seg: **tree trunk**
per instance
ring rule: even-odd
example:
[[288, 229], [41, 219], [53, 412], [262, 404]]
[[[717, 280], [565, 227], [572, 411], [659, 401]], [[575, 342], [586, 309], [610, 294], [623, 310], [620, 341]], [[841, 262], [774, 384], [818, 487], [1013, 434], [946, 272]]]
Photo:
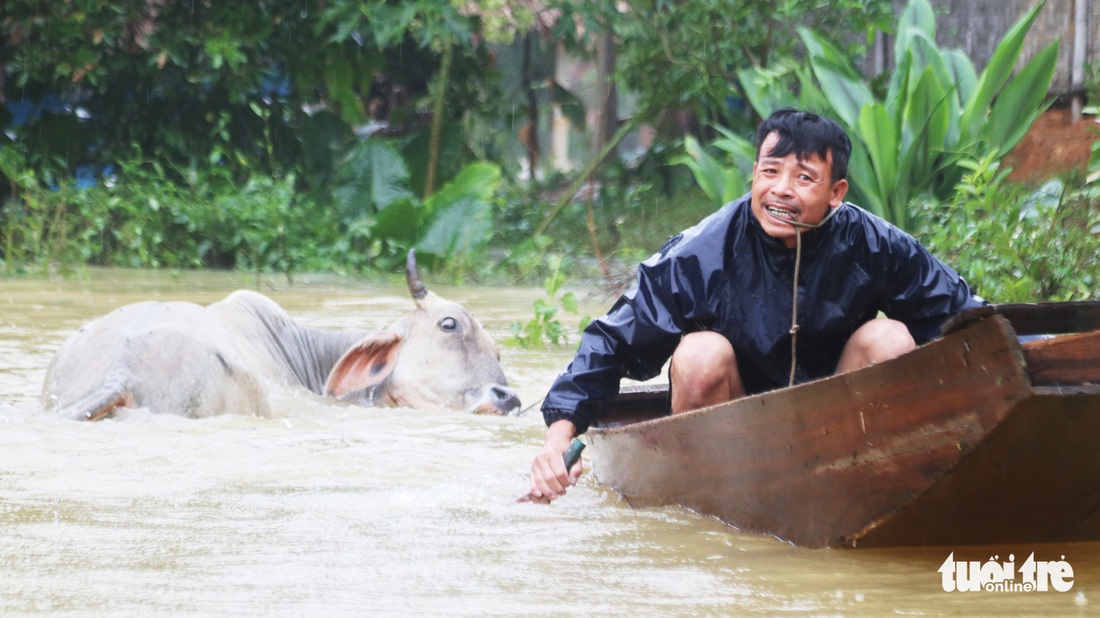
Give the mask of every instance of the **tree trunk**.
[[424, 200], [433, 195], [438, 169], [441, 149], [442, 129], [446, 95], [449, 81], [449, 75], [453, 59], [454, 49], [453, 43], [449, 37], [445, 41], [434, 101], [429, 147], [428, 167], [426, 174], [424, 193]]
[[537, 44], [536, 33], [533, 29], [526, 34], [524, 45], [521, 69], [521, 86], [526, 98], [526, 124], [520, 127], [519, 137], [525, 148], [528, 155], [529, 171], [529, 177], [533, 180], [536, 176], [540, 150], [538, 135], [538, 103], [536, 91], [532, 85], [531, 74], [531, 58], [534, 52], [532, 47]]
[[596, 125], [593, 137], [592, 151], [597, 153], [601, 152], [618, 129], [618, 112], [617, 89], [614, 82], [616, 59], [614, 36], [612, 32], [606, 31], [600, 37], [597, 47], [597, 61], [596, 100], [597, 112]]

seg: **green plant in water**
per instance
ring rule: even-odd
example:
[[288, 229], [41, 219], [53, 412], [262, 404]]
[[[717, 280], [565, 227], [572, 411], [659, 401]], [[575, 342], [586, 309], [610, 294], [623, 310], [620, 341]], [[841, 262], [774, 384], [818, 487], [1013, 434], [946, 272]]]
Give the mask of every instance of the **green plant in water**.
[[30, 266], [47, 273], [52, 266], [58, 266], [64, 272], [81, 258], [79, 247], [70, 242], [73, 220], [69, 213], [72, 196], [79, 193], [72, 180], [64, 181], [55, 191], [43, 187], [35, 171], [22, 163], [22, 153], [14, 147], [0, 149], [0, 176], [7, 179], [12, 195], [0, 205], [0, 256], [4, 274], [9, 275], [25, 272]]
[[[553, 256], [553, 273], [544, 280], [546, 298], [536, 299], [533, 304], [534, 316], [525, 323], [515, 322], [511, 325], [513, 335], [504, 342], [508, 345], [529, 349], [537, 349], [544, 348], [548, 345], [561, 346], [569, 343], [568, 329], [557, 319], [559, 307], [569, 313], [578, 314], [580, 306], [575, 295], [571, 292], [564, 293], [559, 299], [555, 300], [567, 280], [561, 270], [562, 256]], [[582, 331], [592, 319], [587, 316], [582, 316], [577, 331]]]

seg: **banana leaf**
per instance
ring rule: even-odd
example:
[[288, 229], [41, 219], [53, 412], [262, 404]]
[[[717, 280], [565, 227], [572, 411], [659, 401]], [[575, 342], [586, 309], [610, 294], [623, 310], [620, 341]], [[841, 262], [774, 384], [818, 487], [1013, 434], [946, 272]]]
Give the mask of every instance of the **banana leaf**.
[[911, 37], [916, 33], [924, 33], [935, 41], [935, 16], [932, 8], [927, 0], [911, 0], [906, 7], [898, 21], [895, 43], [895, 58], [901, 58], [910, 49]]
[[1020, 142], [1032, 124], [1047, 106], [1044, 102], [1053, 78], [1057, 59], [1057, 44], [1053, 43], [1043, 50], [1005, 86], [991, 109], [989, 118], [983, 129], [983, 136], [987, 143], [997, 147], [999, 156], [1004, 156]]
[[897, 169], [899, 157], [898, 144], [898, 131], [885, 107], [877, 102], [864, 107], [861, 111], [859, 121], [859, 129], [868, 152], [880, 193], [887, 194], [898, 181]]
[[983, 71], [980, 77], [974, 93], [965, 105], [960, 124], [961, 140], [968, 141], [978, 134], [983, 117], [1009, 78], [1021, 51], [1025, 37], [1042, 7], [1046, 5], [1046, 0], [1042, 0], [1026, 15], [1011, 28], [998, 45], [989, 63]]
[[800, 27], [799, 33], [808, 51], [812, 70], [822, 91], [841, 122], [850, 128], [857, 125], [861, 107], [875, 100], [870, 89], [855, 70], [848, 58], [814, 32]]

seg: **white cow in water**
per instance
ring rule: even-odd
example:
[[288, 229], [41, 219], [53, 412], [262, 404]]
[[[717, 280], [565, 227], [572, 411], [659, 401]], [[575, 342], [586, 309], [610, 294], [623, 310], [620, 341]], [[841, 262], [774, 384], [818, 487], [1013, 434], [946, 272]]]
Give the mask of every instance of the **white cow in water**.
[[95, 421], [109, 416], [118, 408], [139, 408], [194, 417], [231, 413], [270, 416], [267, 388], [270, 383], [302, 386], [316, 393], [365, 404], [418, 408], [444, 407], [480, 413], [510, 414], [519, 412], [519, 398], [507, 385], [496, 346], [485, 330], [461, 305], [443, 299], [428, 291], [419, 279], [414, 253], [410, 250], [406, 275], [417, 308], [384, 330], [375, 332], [329, 331], [304, 326], [293, 319], [275, 301], [253, 291], [235, 291], [225, 299], [205, 307], [187, 302], [140, 302], [123, 307], [86, 325], [62, 345], [49, 367], [42, 395], [48, 409], [65, 416]]

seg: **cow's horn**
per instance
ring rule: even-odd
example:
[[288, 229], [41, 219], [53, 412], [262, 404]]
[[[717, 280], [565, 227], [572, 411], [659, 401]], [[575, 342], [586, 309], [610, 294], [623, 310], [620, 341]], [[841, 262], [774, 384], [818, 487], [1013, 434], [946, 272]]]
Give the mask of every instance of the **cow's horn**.
[[427, 289], [421, 281], [419, 277], [415, 254], [415, 249], [410, 249], [408, 253], [406, 268], [406, 275], [408, 288], [414, 300], [422, 300], [427, 294]]

